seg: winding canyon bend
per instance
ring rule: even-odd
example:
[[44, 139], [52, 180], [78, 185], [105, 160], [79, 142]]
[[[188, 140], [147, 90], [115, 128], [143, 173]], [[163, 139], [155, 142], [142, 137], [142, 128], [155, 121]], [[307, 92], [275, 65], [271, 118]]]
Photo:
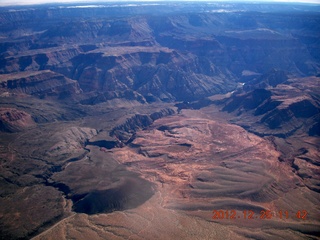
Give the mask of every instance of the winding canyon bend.
[[201, 2], [110, 3], [95, 5], [77, 4], [0, 7], [0, 239], [221, 239], [318, 239], [320, 232], [320, 156], [319, 152], [320, 118], [320, 6], [310, 4], [265, 4]]

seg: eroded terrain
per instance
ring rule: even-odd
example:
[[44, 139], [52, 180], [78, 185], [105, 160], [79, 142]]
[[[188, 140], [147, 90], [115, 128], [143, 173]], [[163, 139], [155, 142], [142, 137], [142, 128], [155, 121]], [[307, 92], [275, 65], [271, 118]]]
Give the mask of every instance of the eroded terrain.
[[[222, 239], [228, 236], [237, 239], [262, 237], [264, 240], [270, 237], [281, 238], [303, 239], [317, 235], [319, 227], [319, 217], [317, 213], [319, 204], [318, 194], [307, 187], [305, 181], [297, 175], [288, 163], [279, 161], [281, 153], [277, 151], [272, 141], [257, 136], [238, 126], [230, 124], [218, 117], [214, 121], [201, 111], [191, 110], [183, 110], [180, 114], [159, 119], [145, 129], [137, 131], [133, 141], [121, 148], [90, 147], [89, 160], [82, 160], [69, 165], [63, 172], [54, 175], [55, 182], [61, 177], [73, 189], [84, 189], [96, 181], [94, 189], [104, 189], [106, 185], [111, 189], [119, 188], [124, 196], [116, 200], [121, 202], [123, 198], [128, 199], [123, 203], [130, 205], [132, 191], [140, 197], [141, 192], [147, 193], [147, 188], [140, 183], [138, 187], [134, 187], [135, 181], [127, 173], [124, 178], [131, 184], [130, 189], [126, 188], [126, 183], [112, 183], [105, 182], [110, 176], [98, 177], [104, 172], [109, 171], [101, 164], [110, 164], [111, 159], [115, 160], [128, 171], [138, 173], [141, 179], [145, 179], [152, 184], [153, 196], [137, 208], [105, 214], [92, 215], [91, 210], [87, 211], [89, 215], [77, 213], [55, 225], [34, 239], [49, 239], [53, 236], [64, 238], [81, 238], [85, 236], [90, 238], [139, 239], [148, 239], [181, 238], [192, 239], [196, 236], [205, 239]], [[235, 210], [238, 214], [236, 219], [212, 219], [214, 210]], [[305, 210], [309, 213], [307, 219], [297, 219], [296, 212]], [[244, 219], [243, 211], [254, 211], [254, 219]], [[263, 210], [269, 210], [272, 214], [272, 219], [260, 218]], [[289, 217], [280, 218], [279, 211], [288, 211]], [[113, 170], [111, 176], [122, 178], [120, 172]], [[100, 199], [96, 197], [89, 202], [94, 206]], [[118, 194], [113, 194], [105, 199], [111, 200]], [[210, 109], [216, 112], [215, 106]], [[99, 165], [98, 169], [93, 165]]]
[[163, 3], [130, 5], [110, 3], [97, 6], [50, 5], [31, 8], [17, 7], [0, 8], [0, 239], [266, 239], [317, 239], [320, 233], [319, 170], [320, 71], [319, 20], [319, 5], [187, 3]]

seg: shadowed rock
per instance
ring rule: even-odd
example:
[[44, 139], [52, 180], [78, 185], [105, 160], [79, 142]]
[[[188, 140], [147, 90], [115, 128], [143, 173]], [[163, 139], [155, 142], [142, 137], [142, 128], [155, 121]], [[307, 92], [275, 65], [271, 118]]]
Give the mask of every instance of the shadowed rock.
[[[115, 211], [119, 211], [137, 207], [142, 204], [146, 201], [153, 195], [153, 191], [150, 183], [144, 180], [140, 179], [128, 179], [122, 184], [116, 188], [99, 191], [95, 191], [87, 194], [81, 200], [77, 200], [74, 205], [73, 208], [75, 212], [88, 214], [109, 213]], [[76, 195], [73, 199], [77, 199]]]

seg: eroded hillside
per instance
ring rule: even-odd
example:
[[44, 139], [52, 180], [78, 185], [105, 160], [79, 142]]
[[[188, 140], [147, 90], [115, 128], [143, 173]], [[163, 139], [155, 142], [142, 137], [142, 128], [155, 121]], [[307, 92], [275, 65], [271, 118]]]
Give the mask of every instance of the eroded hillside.
[[113, 3], [86, 6], [66, 5], [0, 8], [0, 239], [258, 239], [316, 239], [320, 232], [319, 205], [319, 151], [320, 87], [319, 5], [192, 3], [157, 3]]

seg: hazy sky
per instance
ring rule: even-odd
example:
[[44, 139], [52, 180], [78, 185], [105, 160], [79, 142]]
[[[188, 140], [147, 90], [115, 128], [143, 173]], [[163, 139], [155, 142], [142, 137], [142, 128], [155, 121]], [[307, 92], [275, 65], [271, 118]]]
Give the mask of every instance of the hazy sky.
[[[61, 2], [59, 3], [65, 2], [63, 3], [69, 2], [67, 3], [74, 2], [82, 2], [86, 3], [95, 2], [119, 2], [134, 1], [138, 1], [136, 0], [122, 0], [120, 1], [104, 0], [58, 0], [0, 0], [0, 6], [13, 5], [26, 5], [33, 4], [50, 3], [54, 3]], [[286, 2], [298, 2], [315, 3], [320, 4], [320, 0], [253, 0], [253, 2], [264, 1]], [[155, 1], [167, 1], [165, 0], [139, 0], [142, 1], [148, 2]], [[242, 1], [240, 0], [232, 0], [235, 1]], [[251, 0], [245, 0], [248, 2]], [[185, 0], [183, 1], [187, 1], [189, 0]], [[217, 1], [221, 1], [223, 0], [219, 0]]]

